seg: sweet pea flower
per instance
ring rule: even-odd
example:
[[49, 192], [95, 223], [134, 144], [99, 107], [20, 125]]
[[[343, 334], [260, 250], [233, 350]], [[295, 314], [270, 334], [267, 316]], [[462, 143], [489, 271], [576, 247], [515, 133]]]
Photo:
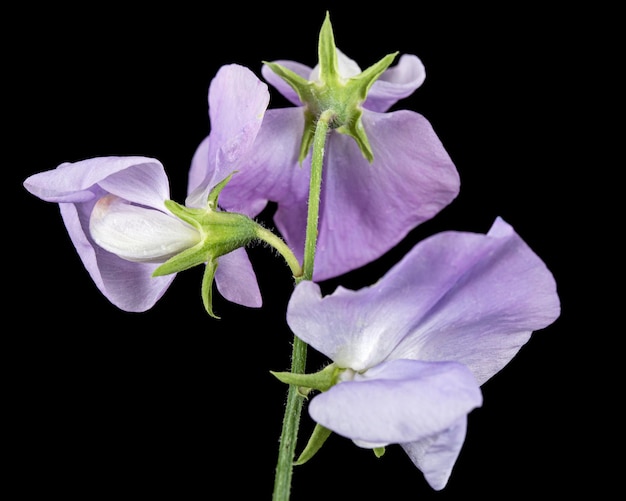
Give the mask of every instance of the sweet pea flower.
[[[553, 276], [542, 261], [503, 219], [497, 218], [487, 235], [452, 231], [440, 233], [419, 243], [374, 285], [355, 291], [340, 287], [332, 294], [322, 297], [319, 285], [305, 280], [296, 287], [288, 305], [287, 320], [295, 335], [331, 359], [333, 363], [312, 377], [310, 386], [323, 391], [312, 398], [309, 405], [310, 416], [322, 427], [352, 440], [358, 445], [378, 450], [389, 444], [399, 444], [435, 491], [445, 487], [465, 439], [468, 413], [483, 402], [479, 387], [506, 365], [529, 339], [534, 331], [547, 327], [559, 317], [560, 305]], [[276, 376], [285, 382], [307, 386], [306, 376], [280, 373]]]
[[[136, 156], [118, 157], [113, 156], [87, 159], [73, 163], [66, 162], [51, 170], [32, 175], [23, 184], [29, 192], [45, 201], [58, 203], [65, 226], [82, 262], [97, 286], [107, 299], [124, 311], [141, 312], [150, 308], [159, 300], [176, 276], [176, 271], [160, 276], [157, 270], [171, 262], [176, 263], [177, 256], [202, 246], [205, 239], [200, 229], [177, 217], [172, 212], [176, 208], [169, 199], [169, 182], [163, 166], [157, 159]], [[240, 247], [219, 257], [219, 264], [214, 271], [217, 288], [226, 299], [245, 306], [256, 307], [261, 306], [261, 296], [253, 269], [244, 248]], [[204, 304], [211, 315], [210, 305]]]
[[[169, 181], [159, 160], [143, 157], [106, 157], [62, 164], [53, 170], [32, 175], [23, 183], [28, 191], [46, 201], [59, 203], [63, 220], [82, 261], [99, 289], [114, 304], [125, 311], [140, 312], [151, 308], [170, 285], [177, 272], [196, 263], [207, 250], [202, 245], [201, 224], [195, 221], [194, 209], [203, 210], [217, 185], [223, 190], [223, 181], [232, 177], [256, 137], [269, 101], [267, 85], [262, 83], [247, 70], [236, 65], [222, 67], [210, 84], [209, 99], [213, 108], [211, 140], [203, 143], [208, 169], [190, 171], [186, 207], [171, 203], [166, 207], [169, 196]], [[218, 291], [229, 301], [249, 307], [261, 307], [262, 300], [254, 272], [245, 249], [241, 247], [223, 254], [225, 247], [219, 249], [219, 267], [216, 262], [206, 263], [214, 268], [214, 277], [210, 273], [203, 282], [203, 300], [210, 314], [210, 282], [214, 278]], [[180, 254], [188, 261], [170, 261]], [[160, 269], [166, 274], [158, 277]]]
[[[226, 209], [250, 214], [260, 212], [270, 200], [278, 204], [273, 219], [282, 236], [302, 261], [304, 246], [311, 156], [308, 147], [315, 118], [312, 110], [321, 105], [315, 99], [328, 94], [323, 90], [315, 93], [319, 88], [335, 91], [340, 102], [348, 85], [355, 84], [356, 90], [345, 99], [356, 100], [347, 112], [348, 118], [331, 131], [326, 142], [320, 207], [319, 228], [313, 278], [318, 281], [341, 275], [375, 260], [392, 248], [414, 228], [435, 215], [455, 198], [459, 191], [459, 176], [454, 164], [427, 119], [420, 114], [409, 110], [387, 111], [397, 101], [412, 94], [425, 80], [424, 66], [416, 55], [402, 54], [396, 66], [387, 67], [393, 58], [389, 57], [362, 72], [358, 64], [335, 47], [328, 16], [320, 33], [319, 64], [313, 68], [297, 62], [284, 60], [267, 63], [261, 68], [263, 77], [296, 106], [267, 110], [250, 154], [239, 168], [241, 173], [223, 191], [221, 202]], [[192, 166], [192, 172], [211, 170], [206, 144], [200, 144]], [[299, 83], [303, 90], [299, 93], [283, 77]]]

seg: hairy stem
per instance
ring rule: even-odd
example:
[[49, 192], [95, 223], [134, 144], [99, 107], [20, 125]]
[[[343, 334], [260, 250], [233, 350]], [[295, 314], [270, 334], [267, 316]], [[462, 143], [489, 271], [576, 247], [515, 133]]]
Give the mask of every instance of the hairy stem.
[[[319, 118], [316, 125], [312, 148], [311, 173], [309, 191], [307, 223], [302, 276], [296, 278], [296, 283], [305, 280], [312, 280], [316, 247], [317, 243], [320, 198], [324, 149], [330, 120], [334, 113], [326, 110]], [[273, 501], [288, 501], [290, 496], [295, 450], [303, 401], [303, 397], [299, 395], [296, 386], [290, 384], [289, 388], [280, 441], [273, 496]], [[296, 336], [294, 336], [291, 365], [291, 373], [304, 373], [306, 364], [307, 350], [307, 345]]]

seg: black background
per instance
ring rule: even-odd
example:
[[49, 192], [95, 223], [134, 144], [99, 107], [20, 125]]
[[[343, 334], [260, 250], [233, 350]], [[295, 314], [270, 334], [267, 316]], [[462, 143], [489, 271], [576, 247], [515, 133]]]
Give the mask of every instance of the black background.
[[[10, 203], [5, 206], [9, 226], [3, 239], [5, 260], [6, 376], [9, 449], [5, 450], [22, 499], [43, 493], [72, 499], [132, 497], [182, 499], [270, 499], [286, 389], [268, 371], [288, 369], [292, 339], [283, 317], [292, 284], [287, 268], [264, 247], [250, 249], [265, 303], [259, 311], [233, 305], [215, 296], [219, 322], [206, 316], [200, 300], [200, 268], [181, 273], [153, 310], [139, 314], [124, 313], [106, 301], [91, 281], [68, 238], [57, 208], [27, 193], [20, 184], [29, 175], [88, 157], [133, 154], [159, 158], [169, 174], [173, 200], [184, 201], [188, 167], [196, 146], [210, 130], [207, 111], [207, 87], [221, 64], [240, 63], [259, 75], [262, 60], [291, 59], [313, 66], [317, 61], [317, 38], [327, 7], [330, 11], [337, 46], [364, 68], [393, 51], [417, 54], [426, 66], [427, 80], [412, 96], [395, 105], [426, 115], [457, 165], [462, 184], [460, 195], [452, 204], [376, 262], [326, 285], [369, 286], [423, 237], [448, 229], [486, 232], [498, 215], [510, 223], [555, 274], [562, 303], [561, 318], [535, 335], [510, 364], [483, 387], [484, 405], [470, 415], [467, 439], [446, 489], [434, 493], [398, 446], [390, 446], [382, 459], [334, 435], [311, 462], [294, 470], [292, 499], [507, 499], [513, 495], [597, 493], [611, 481], [604, 447], [616, 440], [609, 418], [619, 394], [605, 388], [610, 366], [598, 363], [614, 350], [609, 332], [595, 323], [592, 301], [601, 292], [589, 281], [602, 274], [589, 258], [602, 202], [597, 193], [615, 181], [597, 154], [605, 148], [593, 138], [599, 124], [591, 117], [603, 92], [588, 90], [604, 49], [599, 37], [610, 31], [611, 13], [516, 8], [498, 9], [397, 7], [387, 2], [378, 10], [313, 6], [307, 8], [229, 5], [217, 9], [166, 5], [133, 12], [127, 7], [22, 9], [6, 22], [16, 28], [3, 44], [5, 75], [5, 174], [9, 180]], [[299, 446], [303, 446], [312, 425], [304, 409]], [[317, 368], [326, 360], [309, 350], [309, 370]], [[271, 107], [287, 105], [272, 89]], [[271, 226], [271, 208], [260, 217]]]

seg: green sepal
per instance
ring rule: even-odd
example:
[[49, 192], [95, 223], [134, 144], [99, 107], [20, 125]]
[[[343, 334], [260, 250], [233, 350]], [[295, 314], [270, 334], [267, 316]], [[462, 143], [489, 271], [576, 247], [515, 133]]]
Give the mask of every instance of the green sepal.
[[231, 179], [232, 177], [237, 171], [232, 171], [229, 175], [216, 185], [213, 187], [208, 196], [207, 204], [209, 208], [213, 209], [217, 208], [218, 204], [217, 200], [222, 190]]
[[342, 77], [339, 72], [337, 52], [328, 10], [320, 31], [318, 45], [319, 81], [308, 81], [294, 72], [276, 63], [265, 62], [266, 65], [294, 89], [304, 106], [304, 129], [299, 154], [299, 163], [303, 161], [310, 149], [317, 121], [324, 112], [328, 111], [332, 112], [328, 127], [354, 138], [363, 155], [369, 162], [373, 162], [373, 152], [362, 122], [362, 106], [372, 85], [392, 63], [398, 52], [389, 54], [356, 76], [350, 77]]
[[308, 394], [311, 389], [322, 391], [326, 391], [336, 383], [339, 374], [342, 370], [337, 367], [332, 363], [316, 373], [308, 374], [303, 374], [288, 372], [279, 372], [269, 371], [278, 379], [284, 383], [297, 386], [302, 389], [301, 392], [304, 395]]
[[340, 84], [341, 78], [338, 67], [338, 61], [336, 47], [333, 30], [331, 25], [329, 12], [327, 10], [320, 32], [318, 42], [318, 57], [320, 68], [319, 78], [321, 82], [327, 85], [334, 86]]
[[153, 271], [152, 277], [164, 276], [173, 273], [177, 273], [203, 263], [207, 261], [207, 253], [205, 249], [204, 242], [200, 242], [194, 246], [183, 251], [167, 260]]
[[300, 99], [303, 103], [306, 103], [311, 94], [310, 88], [311, 82], [310, 82], [293, 71], [277, 63], [265, 61], [262, 62], [269, 67], [269, 68], [291, 86], [298, 95]]
[[360, 103], [364, 102], [370, 89], [373, 84], [389, 66], [393, 61], [398, 53], [396, 52], [386, 56], [382, 59], [368, 68], [357, 76], [353, 77], [347, 82], [346, 87], [349, 87], [355, 96], [354, 98], [359, 104], [353, 112], [351, 119], [347, 121], [337, 129], [337, 131], [353, 137], [357, 143], [364, 157], [371, 163], [373, 160], [373, 153], [366, 133], [362, 123], [362, 110]]
[[173, 214], [197, 229], [205, 236], [210, 236], [214, 244], [219, 241], [224, 240], [235, 240], [240, 241], [248, 239], [255, 235], [255, 231], [256, 223], [246, 215], [237, 213], [212, 209], [208, 204], [206, 208], [193, 208], [187, 207], [171, 200], [167, 200], [164, 202], [167, 209]]
[[206, 264], [202, 282], [201, 295], [204, 307], [208, 314], [215, 319], [219, 319], [220, 317], [213, 313], [212, 304], [213, 283], [216, 271], [219, 261], [210, 259]]
[[195, 245], [170, 258], [153, 272], [153, 276], [161, 276], [186, 270], [194, 266], [213, 260], [238, 248], [243, 247], [257, 239], [256, 223], [246, 215], [215, 210], [209, 208], [189, 208], [168, 199], [164, 204], [173, 214], [194, 227], [201, 233], [201, 241]]
[[387, 55], [380, 60], [369, 67], [357, 76], [351, 78], [350, 80], [354, 81], [355, 92], [364, 101], [367, 97], [368, 92], [373, 84], [387, 69], [392, 63], [399, 52], [397, 51]]
[[171, 200], [167, 200], [163, 203], [171, 213], [195, 228], [200, 232], [201, 237], [200, 242], [170, 258], [154, 270], [153, 277], [177, 273], [201, 264], [205, 264], [201, 290], [201, 295], [204, 306], [210, 316], [219, 319], [212, 310], [212, 296], [214, 279], [219, 257], [246, 245], [253, 241], [258, 239], [258, 224], [246, 215], [218, 210], [218, 197], [223, 188], [231, 180], [233, 172], [211, 190], [207, 198], [207, 206], [203, 208], [186, 207]]
[[332, 431], [317, 423], [304, 449], [298, 458], [294, 463], [296, 466], [304, 464], [314, 456], [332, 433]]
[[267, 66], [287, 83], [288, 83], [297, 94], [301, 102], [305, 105], [304, 110], [304, 125], [298, 160], [301, 165], [308, 153], [313, 139], [317, 117], [315, 113], [310, 110], [309, 103], [314, 103], [316, 99], [312, 89], [312, 83], [302, 77], [291, 70], [277, 63], [263, 61]]
[[304, 123], [302, 139], [299, 152], [298, 161], [301, 166], [308, 153], [312, 144], [314, 138], [317, 118], [312, 112], [305, 108], [304, 115]]
[[376, 457], [379, 458], [383, 456], [386, 450], [387, 449], [383, 446], [384, 447], [380, 447], [374, 448], [372, 449]]

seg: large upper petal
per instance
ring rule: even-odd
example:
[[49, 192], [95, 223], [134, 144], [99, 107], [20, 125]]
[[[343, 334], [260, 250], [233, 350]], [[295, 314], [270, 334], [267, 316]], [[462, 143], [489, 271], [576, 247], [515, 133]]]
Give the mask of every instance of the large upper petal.
[[410, 360], [395, 360], [378, 365], [362, 374], [356, 374], [354, 380], [341, 382], [313, 398], [309, 405], [309, 413], [314, 420], [329, 429], [343, 436], [357, 441], [384, 445], [409, 443], [424, 439], [443, 432], [472, 410], [482, 404], [482, 394], [471, 372], [461, 364], [445, 362], [430, 363]]
[[210, 139], [202, 142], [193, 158], [189, 180], [189, 192], [186, 202], [188, 206], [204, 207], [208, 194], [212, 188], [240, 166], [244, 160], [249, 149], [255, 140], [269, 102], [269, 93], [267, 85], [260, 80], [248, 68], [235, 64], [230, 64], [221, 67], [211, 82], [208, 95], [208, 103], [211, 128]]
[[[381, 114], [398, 100], [409, 95], [425, 80], [424, 64], [414, 55], [403, 55], [397, 65], [387, 69], [372, 86], [361, 118], [375, 157], [371, 164], [365, 159], [353, 138], [335, 132], [328, 136], [322, 187], [318, 242], [314, 274], [314, 279], [319, 281], [334, 277], [360, 267], [376, 259], [393, 247], [414, 228], [437, 213], [457, 196], [459, 189], [459, 176], [453, 163], [428, 121], [417, 113], [405, 110]], [[283, 174], [255, 178], [265, 187], [264, 196], [250, 197], [278, 202], [274, 220], [279, 230], [301, 261], [303, 254], [306, 219], [306, 192], [300, 188], [308, 186], [308, 180], [292, 158], [275, 158], [273, 173], [282, 170]], [[274, 122], [262, 125], [274, 135], [264, 133], [264, 144], [260, 145], [261, 132], [255, 148], [266, 152], [277, 151], [284, 155], [286, 148], [280, 144], [284, 133], [289, 153], [295, 154], [302, 138], [303, 117], [291, 120], [290, 129]], [[267, 66], [263, 66], [262, 72], [265, 79], [296, 105], [301, 104], [294, 90]], [[278, 60], [280, 64], [308, 80], [316, 80], [318, 67], [312, 68], [292, 61]], [[338, 50], [338, 63], [343, 76], [349, 77], [361, 71], [357, 64]], [[272, 169], [258, 168], [261, 162], [255, 158], [256, 172], [267, 172]], [[298, 185], [296, 194], [288, 191]], [[288, 110], [279, 110], [282, 118]], [[253, 187], [253, 191], [261, 193], [260, 189]], [[297, 135], [294, 147], [294, 131]]]
[[[418, 114], [408, 110], [385, 114], [365, 112], [363, 118], [374, 153], [374, 161], [371, 165], [363, 156], [353, 138], [337, 133], [329, 134], [321, 197], [318, 244], [313, 278], [318, 281], [340, 275], [373, 261], [393, 247], [415, 227], [433, 216], [457, 196], [459, 188], [459, 177], [455, 167], [427, 120]], [[280, 232], [299, 259], [303, 258], [310, 172], [310, 154], [300, 166], [297, 159], [304, 122], [301, 110], [294, 108], [268, 110], [254, 146], [245, 163], [222, 192], [219, 203], [226, 209], [256, 216], [270, 199], [278, 204], [274, 220]]]
[[[328, 139], [327, 155], [322, 188], [318, 244], [316, 255], [314, 279], [318, 281], [337, 276], [362, 266], [378, 258], [396, 245], [415, 227], [434, 216], [457, 196], [460, 184], [457, 170], [430, 124], [423, 116], [407, 110], [384, 114], [364, 111], [363, 122], [375, 157], [371, 164], [363, 157], [356, 143], [351, 137], [337, 133], [331, 134]], [[280, 228], [289, 226], [285, 221], [294, 216], [280, 209], [280, 201], [275, 219]], [[286, 233], [286, 240], [292, 242], [291, 234]]]
[[442, 490], [447, 483], [465, 440], [467, 425], [467, 416], [463, 415], [450, 428], [438, 434], [413, 442], [400, 444], [415, 465], [421, 470], [430, 486], [435, 490]]

